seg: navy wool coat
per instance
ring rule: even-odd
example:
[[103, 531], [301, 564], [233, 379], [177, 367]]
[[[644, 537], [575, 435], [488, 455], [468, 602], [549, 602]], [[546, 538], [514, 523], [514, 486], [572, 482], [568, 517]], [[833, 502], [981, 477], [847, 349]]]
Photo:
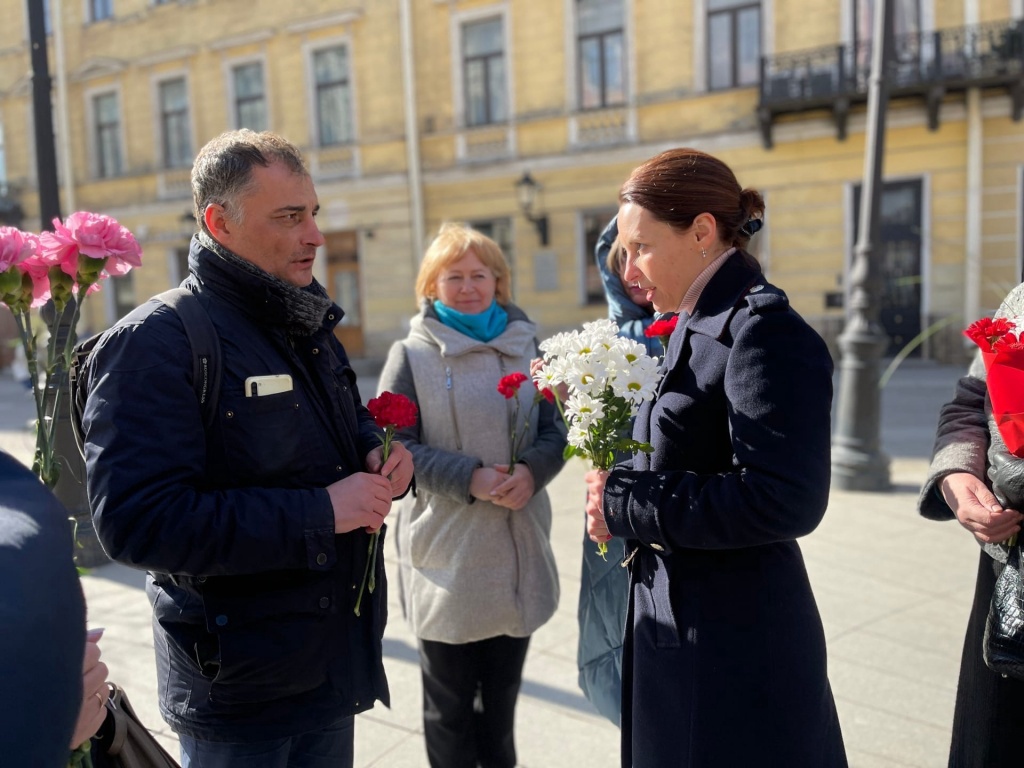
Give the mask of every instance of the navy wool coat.
[[653, 453], [636, 455], [631, 468], [618, 467], [609, 475], [603, 500], [610, 533], [627, 540], [631, 590], [623, 660], [622, 766], [637, 768], [721, 768], [728, 766], [827, 768], [847, 765], [839, 723], [827, 676], [823, 630], [796, 538], [810, 533], [819, 524], [827, 505], [830, 477], [831, 358], [823, 341], [790, 306], [784, 293], [767, 282], [754, 258], [737, 250], [704, 288], [692, 316], [681, 316], [666, 356], [665, 374], [654, 402], [645, 404], [635, 421], [634, 438], [653, 444]]

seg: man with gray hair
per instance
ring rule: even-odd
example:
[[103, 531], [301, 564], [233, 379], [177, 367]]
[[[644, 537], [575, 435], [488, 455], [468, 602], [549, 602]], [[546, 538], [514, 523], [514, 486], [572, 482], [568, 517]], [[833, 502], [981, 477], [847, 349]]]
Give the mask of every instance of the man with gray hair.
[[410, 452], [398, 443], [383, 463], [380, 432], [361, 400], [347, 355], [333, 333], [343, 314], [312, 276], [314, 258], [324, 239], [314, 221], [319, 208], [313, 184], [297, 149], [278, 135], [241, 130], [220, 135], [200, 150], [191, 175], [199, 232], [192, 238], [186, 287], [197, 296], [219, 332], [222, 381], [212, 422], [207, 424], [195, 390], [190, 342], [174, 309], [146, 304], [109, 330], [94, 351], [84, 423], [89, 496], [98, 537], [111, 558], [148, 571], [147, 592], [152, 603], [161, 713], [180, 737], [183, 767], [322, 768], [353, 765], [353, 715], [389, 699], [380, 646], [387, 612], [383, 557], [375, 558], [377, 588], [371, 593], [359, 589], [372, 554], [371, 533], [382, 531], [393, 499], [407, 492], [413, 470]]

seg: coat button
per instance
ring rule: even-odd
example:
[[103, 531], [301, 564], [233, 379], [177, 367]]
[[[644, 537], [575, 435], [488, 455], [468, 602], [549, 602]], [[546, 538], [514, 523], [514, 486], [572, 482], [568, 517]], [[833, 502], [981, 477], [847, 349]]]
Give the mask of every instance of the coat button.
[[333, 313], [329, 313], [327, 316], [328, 320], [334, 321], [333, 320], [335, 319], [335, 315]]
[[234, 415], [233, 411], [229, 410], [225, 412], [225, 416], [226, 418], [231, 419], [235, 416]]
[[299, 409], [300, 407], [299, 403], [294, 403], [293, 406], [294, 409]]
[[651, 548], [657, 551], [664, 551], [664, 547], [661, 545], [657, 543], [651, 543]]
[[326, 554], [322, 552], [317, 555], [316, 560], [317, 564], [321, 566], [325, 565], [328, 559]]
[[321, 597], [319, 601], [319, 605], [321, 609], [327, 609], [330, 605], [330, 598], [326, 597]]
[[215, 619], [216, 625], [222, 627], [228, 625], [228, 617], [225, 615], [218, 615]]
[[342, 473], [344, 470], [343, 466], [341, 465], [337, 465], [336, 468], [335, 468], [338, 473]]
[[206, 583], [208, 577], [204, 576], [200, 576], [198, 577], [197, 578], [197, 582], [201, 584]]
[[312, 354], [314, 355], [318, 355], [320, 351], [319, 348], [315, 348], [315, 346], [312, 350]]

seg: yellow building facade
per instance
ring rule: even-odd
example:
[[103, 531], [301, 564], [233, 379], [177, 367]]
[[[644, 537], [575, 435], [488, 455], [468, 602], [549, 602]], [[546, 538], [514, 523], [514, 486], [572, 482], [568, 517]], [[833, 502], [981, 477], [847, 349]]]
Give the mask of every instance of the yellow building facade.
[[[382, 357], [415, 312], [412, 286], [421, 252], [442, 221], [467, 221], [498, 240], [512, 260], [515, 299], [548, 334], [605, 314], [604, 301], [593, 265], [592, 242], [616, 207], [617, 190], [632, 168], [661, 150], [686, 145], [707, 150], [731, 164], [742, 184], [760, 189], [767, 202], [766, 226], [751, 243], [772, 281], [786, 290], [797, 309], [833, 343], [842, 325], [864, 163], [867, 69], [872, 37], [870, 0], [307, 0], [47, 0], [62, 211], [85, 209], [111, 214], [134, 231], [144, 248], [144, 266], [89, 301], [82, 332], [104, 328], [137, 302], [180, 281], [193, 228], [188, 174], [196, 149], [222, 131], [243, 126], [280, 132], [302, 149], [316, 183], [326, 243], [317, 275], [348, 314], [340, 333], [353, 356]], [[894, 0], [896, 37], [884, 170], [881, 318], [897, 349], [926, 336], [917, 352], [940, 360], [963, 360], [962, 327], [995, 307], [1006, 290], [1019, 282], [1024, 261], [1024, 24], [1024, 0]], [[24, 0], [0, 0], [6, 24], [0, 30], [0, 211], [20, 212], [22, 228], [39, 229], [27, 17]], [[534, 182], [532, 206], [525, 212], [519, 196], [525, 176]]]

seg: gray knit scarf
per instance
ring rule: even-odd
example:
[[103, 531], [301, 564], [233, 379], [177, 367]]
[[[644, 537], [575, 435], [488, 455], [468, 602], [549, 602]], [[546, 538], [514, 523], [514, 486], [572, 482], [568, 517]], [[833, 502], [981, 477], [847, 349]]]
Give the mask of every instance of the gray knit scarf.
[[287, 283], [261, 269], [251, 262], [235, 254], [217, 242], [205, 232], [200, 231], [197, 235], [200, 244], [229, 264], [255, 277], [267, 285], [275, 295], [281, 299], [286, 309], [286, 330], [289, 335], [298, 336], [310, 336], [322, 327], [325, 315], [333, 303], [324, 288], [315, 279], [309, 286], [302, 288]]

